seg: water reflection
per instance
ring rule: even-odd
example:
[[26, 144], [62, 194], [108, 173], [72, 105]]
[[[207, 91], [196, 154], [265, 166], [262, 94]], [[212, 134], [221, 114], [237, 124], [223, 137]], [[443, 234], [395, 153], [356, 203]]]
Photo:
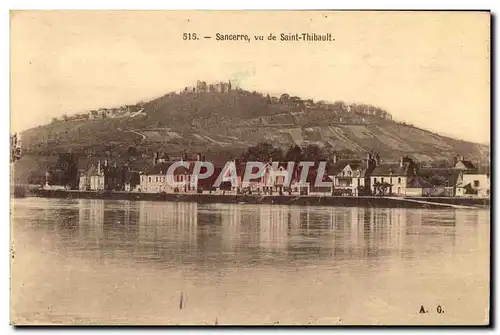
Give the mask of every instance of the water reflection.
[[408, 209], [400, 208], [356, 208], [247, 205], [199, 205], [195, 203], [140, 202], [120, 201], [109, 202], [100, 200], [79, 200], [72, 203], [44, 210], [44, 220], [55, 219], [53, 228], [60, 233], [65, 241], [72, 242], [76, 239], [81, 243], [72, 247], [103, 249], [103, 256], [138, 258], [142, 261], [152, 260], [174, 262], [200, 262], [204, 264], [240, 261], [244, 263], [263, 262], [271, 258], [275, 264], [292, 260], [332, 259], [374, 259], [388, 257], [414, 257], [418, 255], [440, 252], [454, 252], [457, 230], [474, 228], [464, 228], [464, 222], [479, 222], [481, 211]]
[[[244, 205], [200, 205], [193, 203], [145, 202], [25, 198], [14, 203], [12, 222], [16, 257], [13, 263], [12, 306], [26, 319], [53, 320], [70, 323], [82, 318], [97, 323], [177, 323], [204, 324], [217, 318], [232, 324], [264, 323], [279, 320], [281, 324], [305, 323], [310, 316], [317, 318], [319, 323], [329, 324], [332, 317], [341, 316], [345, 323], [420, 323], [415, 314], [420, 304], [442, 303], [454, 307], [449, 314], [459, 324], [466, 319], [483, 320], [489, 293], [489, 210], [445, 210]], [[188, 308], [179, 309], [179, 292], [186, 292]]]

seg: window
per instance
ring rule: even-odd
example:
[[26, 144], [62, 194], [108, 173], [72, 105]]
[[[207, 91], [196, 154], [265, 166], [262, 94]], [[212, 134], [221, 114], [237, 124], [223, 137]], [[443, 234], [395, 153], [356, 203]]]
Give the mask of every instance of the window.
[[359, 188], [360, 184], [360, 180], [358, 177], [357, 181], [357, 185]]
[[384, 182], [384, 178], [382, 176], [381, 181], [382, 184]]
[[378, 182], [377, 181], [377, 178], [374, 178], [374, 183]]
[[390, 177], [390, 182], [388, 183], [392, 184], [392, 177]]
[[479, 187], [480, 183], [479, 180], [474, 180], [473, 185], [474, 183], [474, 187], [477, 187], [475, 188]]
[[401, 178], [398, 178], [398, 183], [401, 184]]
[[348, 176], [351, 176], [351, 171], [349, 171], [347, 172]]
[[152, 177], [149, 177], [149, 182], [153, 181], [152, 180]]

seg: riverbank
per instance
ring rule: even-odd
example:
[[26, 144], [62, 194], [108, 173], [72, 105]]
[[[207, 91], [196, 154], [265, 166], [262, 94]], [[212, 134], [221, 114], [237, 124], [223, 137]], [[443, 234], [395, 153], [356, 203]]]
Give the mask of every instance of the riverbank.
[[53, 198], [86, 199], [106, 199], [117, 200], [150, 201], [188, 202], [205, 203], [248, 204], [305, 205], [335, 206], [352, 207], [380, 207], [391, 208], [395, 207], [416, 208], [437, 208], [450, 207], [457, 208], [468, 207], [472, 208], [479, 207], [490, 207], [490, 199], [470, 198], [454, 198], [408, 197], [404, 198], [371, 196], [356, 197], [346, 196], [300, 196], [278, 195], [269, 196], [251, 195], [194, 194], [166, 194], [127, 192], [103, 192], [68, 190], [52, 190], [36, 189], [29, 192], [29, 196]]

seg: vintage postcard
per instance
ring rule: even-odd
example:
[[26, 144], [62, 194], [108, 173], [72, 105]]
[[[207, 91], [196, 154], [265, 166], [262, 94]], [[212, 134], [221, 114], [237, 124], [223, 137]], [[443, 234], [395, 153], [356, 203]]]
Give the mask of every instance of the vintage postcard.
[[490, 325], [490, 314], [490, 12], [480, 11], [81, 11], [11, 11], [11, 325], [339, 325]]

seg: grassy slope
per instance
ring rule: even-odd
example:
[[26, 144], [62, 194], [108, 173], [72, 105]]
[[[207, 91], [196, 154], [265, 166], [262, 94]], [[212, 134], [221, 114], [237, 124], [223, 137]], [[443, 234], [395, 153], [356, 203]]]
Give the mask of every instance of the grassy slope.
[[[476, 159], [488, 155], [486, 146], [437, 135], [424, 130], [364, 115], [348, 114], [337, 111], [310, 110], [305, 112], [280, 105], [269, 105], [264, 97], [247, 92], [231, 92], [178, 95], [161, 97], [146, 104], [145, 109], [146, 115], [134, 118], [58, 122], [30, 129], [21, 134], [23, 148], [32, 154], [46, 157], [53, 153], [71, 150], [89, 156], [100, 154], [121, 155], [130, 146], [137, 146], [140, 151], [148, 153], [161, 148], [175, 155], [187, 151], [196, 152], [203, 151], [209, 157], [222, 151], [236, 153], [253, 144], [265, 140], [277, 145], [315, 143], [328, 146], [335, 150], [347, 149], [362, 154], [368, 150], [378, 150], [382, 156], [393, 158], [408, 153], [419, 159], [448, 158], [453, 154], [459, 154]], [[130, 131], [134, 130], [148, 137], [143, 141], [141, 136]], [[352, 124], [364, 120], [367, 124]]]

